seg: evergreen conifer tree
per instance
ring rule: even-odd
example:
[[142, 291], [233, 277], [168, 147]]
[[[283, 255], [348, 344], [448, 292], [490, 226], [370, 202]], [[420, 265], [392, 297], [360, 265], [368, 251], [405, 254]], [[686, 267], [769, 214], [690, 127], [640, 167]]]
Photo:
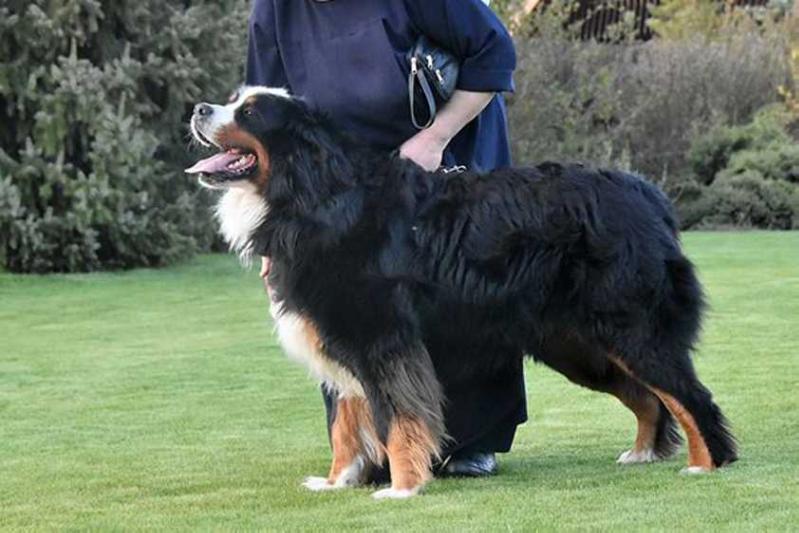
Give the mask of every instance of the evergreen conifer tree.
[[247, 3], [242, 0], [1, 0], [0, 5], [0, 265], [18, 272], [87, 271], [100, 269], [164, 265], [209, 247], [216, 233], [207, 206], [209, 198], [181, 173], [187, 161], [186, 120], [195, 101], [221, 98], [241, 81], [246, 39]]

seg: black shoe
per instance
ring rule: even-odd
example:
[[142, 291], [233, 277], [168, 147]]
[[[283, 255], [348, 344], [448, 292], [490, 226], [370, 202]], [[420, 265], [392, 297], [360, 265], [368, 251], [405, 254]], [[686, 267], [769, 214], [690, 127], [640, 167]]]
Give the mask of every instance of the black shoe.
[[489, 453], [479, 452], [457, 457], [452, 457], [443, 467], [440, 472], [442, 476], [465, 477], [480, 477], [494, 475], [497, 471], [497, 461], [494, 453]]

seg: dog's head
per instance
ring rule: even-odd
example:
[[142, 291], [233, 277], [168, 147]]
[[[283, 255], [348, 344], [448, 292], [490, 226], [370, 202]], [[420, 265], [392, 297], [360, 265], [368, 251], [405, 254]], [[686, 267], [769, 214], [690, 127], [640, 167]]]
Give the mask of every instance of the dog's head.
[[226, 106], [202, 103], [196, 105], [190, 123], [193, 136], [202, 145], [219, 150], [218, 154], [202, 160], [185, 171], [190, 174], [197, 175], [201, 184], [209, 188], [224, 189], [251, 184], [260, 189], [266, 184], [270, 173], [270, 157], [265, 140], [273, 133], [285, 127], [292, 117], [300, 108], [300, 102], [283, 89], [263, 87], [242, 87], [233, 94]]

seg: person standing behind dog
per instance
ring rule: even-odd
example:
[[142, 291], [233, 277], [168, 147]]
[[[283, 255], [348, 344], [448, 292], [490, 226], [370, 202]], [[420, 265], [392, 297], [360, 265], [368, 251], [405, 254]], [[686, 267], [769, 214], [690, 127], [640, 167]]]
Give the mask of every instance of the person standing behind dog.
[[[284, 87], [329, 114], [333, 121], [357, 138], [381, 148], [395, 149], [427, 170], [462, 165], [480, 172], [509, 166], [511, 162], [505, 107], [501, 92], [513, 90], [512, 76], [516, 60], [513, 42], [503, 24], [481, 0], [255, 0], [250, 18], [246, 84]], [[522, 362], [476, 381], [458, 382], [458, 368], [447, 368], [443, 362], [433, 360], [447, 399], [444, 412], [447, 431], [453, 440], [444, 444], [443, 457], [449, 457], [440, 473], [456, 475], [486, 475], [496, 472], [495, 453], [510, 451], [517, 425], [527, 420]], [[410, 119], [407, 78], [410, 67], [406, 55], [421, 34], [456, 56], [461, 61], [456, 91], [427, 129], [417, 130]], [[329, 428], [335, 415], [335, 401], [325, 394]], [[268, 259], [263, 258], [262, 276], [268, 272]]]

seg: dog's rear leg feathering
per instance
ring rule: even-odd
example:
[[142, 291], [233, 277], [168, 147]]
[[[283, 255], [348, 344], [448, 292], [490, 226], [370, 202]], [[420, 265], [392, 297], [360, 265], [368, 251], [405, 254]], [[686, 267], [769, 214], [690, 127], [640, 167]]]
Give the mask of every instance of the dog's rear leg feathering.
[[585, 341], [573, 332], [567, 331], [558, 332], [542, 344], [536, 355], [537, 359], [562, 374], [574, 383], [598, 391], [613, 395], [635, 415], [638, 424], [636, 437], [632, 448], [622, 453], [617, 462], [621, 464], [647, 463], [671, 457], [677, 450], [681, 442], [674, 419], [658, 397], [630, 375], [608, 360], [607, 355], [602, 349]]
[[688, 439], [688, 464], [685, 473], [698, 473], [707, 472], [735, 461], [737, 457], [735, 442], [729, 431], [727, 422], [717, 405], [713, 402], [711, 393], [696, 377], [690, 359], [687, 354], [675, 356], [675, 364], [670, 367], [662, 366], [653, 371], [645, 365], [631, 365], [619, 358], [611, 356], [611, 360], [631, 376], [639, 381], [656, 395], [681, 425]]
[[688, 473], [700, 473], [710, 471], [737, 460], [736, 442], [729, 430], [728, 424], [719, 407], [714, 403], [710, 391], [701, 383], [696, 375], [690, 355], [693, 342], [696, 337], [702, 305], [701, 291], [692, 266], [684, 257], [667, 261], [671, 290], [666, 302], [657, 311], [657, 330], [659, 334], [653, 335], [645, 345], [628, 341], [609, 357], [620, 369], [639, 382], [653, 393], [679, 422], [687, 436], [688, 444], [688, 466], [684, 471]]

